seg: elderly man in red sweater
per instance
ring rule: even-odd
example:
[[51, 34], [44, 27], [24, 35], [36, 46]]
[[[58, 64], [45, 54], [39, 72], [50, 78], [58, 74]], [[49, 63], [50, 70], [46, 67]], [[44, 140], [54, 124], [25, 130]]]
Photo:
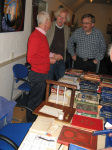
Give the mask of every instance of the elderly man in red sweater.
[[[31, 92], [29, 96], [28, 104], [27, 106], [33, 110], [41, 103], [44, 98], [45, 91], [46, 85], [46, 84], [45, 80], [48, 79], [48, 72], [50, 68], [50, 63], [55, 63], [55, 59], [54, 58], [50, 58], [49, 51], [49, 47], [48, 42], [46, 37], [46, 33], [49, 29], [51, 25], [51, 20], [49, 15], [47, 12], [41, 11], [37, 16], [38, 28], [37, 26], [30, 36], [28, 41], [28, 45], [27, 60], [28, 62], [31, 66], [31, 70], [29, 73], [29, 80], [31, 83]], [[35, 117], [29, 112], [27, 112], [27, 121], [34, 121], [35, 119]]]

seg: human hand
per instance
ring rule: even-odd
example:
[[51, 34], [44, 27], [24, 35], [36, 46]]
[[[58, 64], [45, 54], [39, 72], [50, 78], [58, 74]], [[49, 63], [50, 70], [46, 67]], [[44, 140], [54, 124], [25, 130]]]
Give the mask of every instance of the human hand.
[[50, 64], [55, 64], [56, 63], [56, 59], [54, 57], [50, 57]]
[[63, 59], [62, 55], [58, 54], [54, 54], [54, 59], [55, 57], [56, 61], [63, 60]]
[[94, 64], [98, 64], [98, 60], [94, 59], [93, 62]]
[[[112, 133], [107, 134], [111, 137], [112, 137]], [[112, 129], [112, 127], [108, 127], [107, 129]]]
[[77, 58], [76, 53], [73, 57], [72, 55], [72, 58], [75, 62], [76, 60], [76, 56]]

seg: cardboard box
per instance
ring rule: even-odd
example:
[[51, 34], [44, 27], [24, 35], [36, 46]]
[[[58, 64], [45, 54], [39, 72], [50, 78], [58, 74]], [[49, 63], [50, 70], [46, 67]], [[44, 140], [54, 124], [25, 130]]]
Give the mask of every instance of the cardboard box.
[[13, 112], [13, 116], [12, 123], [21, 123], [26, 122], [26, 109], [24, 108], [19, 107], [15, 107]]

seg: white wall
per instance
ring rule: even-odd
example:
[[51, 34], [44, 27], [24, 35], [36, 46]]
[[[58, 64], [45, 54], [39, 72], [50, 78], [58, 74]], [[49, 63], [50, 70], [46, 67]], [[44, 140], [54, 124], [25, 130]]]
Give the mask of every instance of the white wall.
[[49, 13], [51, 11], [56, 11], [60, 4], [61, 5], [62, 5], [61, 1], [60, 3], [59, 0], [47, 0], [48, 4], [48, 9]]
[[56, 11], [60, 5], [62, 5], [66, 8], [67, 8], [70, 14], [70, 18], [71, 17], [73, 12], [65, 6], [58, 0], [44, 0], [48, 2], [48, 9], [49, 13], [52, 11]]
[[94, 15], [96, 17], [96, 21], [95, 26], [102, 31], [103, 34], [108, 45], [109, 39], [109, 37], [106, 33], [106, 28], [108, 23], [110, 23], [109, 20], [110, 17], [112, 21], [112, 6], [110, 5], [99, 4], [95, 4], [89, 3], [91, 4], [86, 4], [81, 7], [75, 14], [75, 20], [79, 19], [78, 20], [80, 25], [81, 20], [81, 16], [86, 13], [90, 13]]
[[[1, 66], [2, 63], [8, 60], [10, 60], [17, 57], [22, 55], [26, 53], [27, 51], [27, 44], [28, 38], [31, 32], [31, 23], [32, 5], [32, 0], [26, 0], [25, 14], [24, 31], [18, 32], [0, 33], [0, 66]], [[0, 91], [0, 96], [2, 96], [8, 99], [10, 99], [11, 92], [12, 80], [12, 68], [13, 64], [18, 63], [24, 63], [26, 60], [26, 58], [23, 58], [19, 60], [4, 66], [0, 67]]]
[[32, 0], [26, 0], [25, 14], [25, 18], [24, 31], [16, 32], [10, 32], [4, 33], [0, 33], [0, 56], [3, 56], [1, 57], [0, 58], [0, 63], [4, 62], [4, 61], [12, 59], [12, 57], [14, 58], [21, 55], [26, 53], [27, 47], [27, 40], [31, 30], [30, 31], [31, 25], [31, 8]]

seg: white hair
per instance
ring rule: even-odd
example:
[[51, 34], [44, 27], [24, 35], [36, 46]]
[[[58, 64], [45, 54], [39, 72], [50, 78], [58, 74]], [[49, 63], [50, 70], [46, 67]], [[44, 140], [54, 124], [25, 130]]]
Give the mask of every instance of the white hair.
[[59, 13], [65, 12], [63, 13], [67, 13], [67, 18], [66, 22], [69, 22], [70, 20], [70, 15], [67, 9], [63, 8], [59, 8], [54, 14], [54, 15], [56, 18], [61, 14]]
[[39, 24], [43, 24], [47, 21], [50, 21], [51, 19], [49, 13], [45, 12], [46, 11], [42, 11], [38, 13], [37, 18], [38, 26]]

